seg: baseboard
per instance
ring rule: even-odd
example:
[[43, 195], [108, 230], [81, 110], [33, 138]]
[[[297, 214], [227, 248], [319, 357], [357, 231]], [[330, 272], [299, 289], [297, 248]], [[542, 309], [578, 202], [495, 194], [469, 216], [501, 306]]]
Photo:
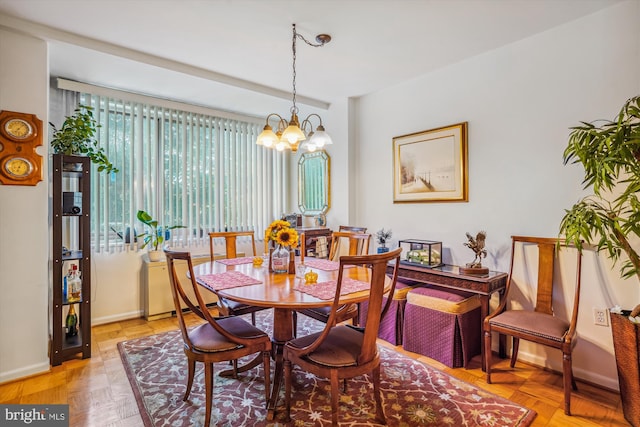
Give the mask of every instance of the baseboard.
[[[587, 370], [578, 368], [574, 364], [573, 369], [573, 373], [576, 379], [589, 383], [595, 386], [619, 393], [619, 384], [616, 378], [612, 378], [596, 374]], [[553, 368], [547, 365], [547, 359], [540, 356], [524, 352], [520, 349], [518, 353], [518, 361], [522, 361], [534, 365], [543, 369], [547, 369], [562, 375], [562, 371]]]
[[101, 317], [97, 318], [92, 318], [92, 326], [94, 326], [116, 322], [120, 321], [133, 319], [140, 318], [144, 316], [143, 310], [137, 310], [139, 311], [134, 311], [126, 313], [122, 313], [114, 315]]
[[[96, 318], [92, 318], [92, 326], [96, 326], [121, 321], [142, 318], [144, 318], [144, 310], [135, 311], [126, 313], [122, 313], [115, 315]], [[175, 316], [176, 313], [174, 309], [172, 312], [162, 313], [156, 317], [151, 317], [146, 320], [155, 320], [168, 317]], [[207, 307], [211, 308], [217, 305], [214, 301], [211, 303], [207, 304]], [[187, 308], [185, 308], [181, 311], [186, 312], [191, 310]]]
[[49, 372], [50, 366], [49, 358], [47, 357], [43, 362], [24, 367], [11, 371], [4, 372], [0, 372], [0, 384], [14, 380], [45, 373]]

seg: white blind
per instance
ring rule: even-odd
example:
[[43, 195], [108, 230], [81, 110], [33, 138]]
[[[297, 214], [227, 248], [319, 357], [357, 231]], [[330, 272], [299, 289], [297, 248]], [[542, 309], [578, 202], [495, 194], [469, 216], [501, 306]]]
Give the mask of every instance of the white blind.
[[95, 167], [92, 176], [92, 242], [96, 252], [135, 249], [133, 234], [146, 231], [136, 217], [139, 208], [147, 211], [164, 226], [185, 225], [185, 229], [175, 229], [170, 232], [170, 240], [173, 246], [193, 246], [208, 245], [208, 232], [226, 230], [254, 230], [257, 239], [262, 239], [264, 231], [270, 222], [285, 212], [287, 172], [283, 153], [256, 145], [255, 140], [262, 127], [258, 124], [146, 104], [110, 97], [81, 93], [79, 103], [94, 108], [94, 116], [100, 125], [98, 139], [110, 160], [121, 171], [115, 174], [98, 173]]

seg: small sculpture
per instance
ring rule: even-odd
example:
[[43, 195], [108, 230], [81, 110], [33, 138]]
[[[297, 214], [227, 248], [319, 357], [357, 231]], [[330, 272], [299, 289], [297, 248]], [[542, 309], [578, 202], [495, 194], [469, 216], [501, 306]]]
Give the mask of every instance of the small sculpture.
[[463, 244], [474, 251], [475, 255], [473, 262], [466, 264], [466, 268], [461, 269], [464, 273], [481, 274], [487, 274], [489, 269], [482, 266], [482, 257], [486, 258], [487, 254], [485, 247], [486, 231], [479, 231], [475, 238], [467, 231], [466, 236], [469, 241]]

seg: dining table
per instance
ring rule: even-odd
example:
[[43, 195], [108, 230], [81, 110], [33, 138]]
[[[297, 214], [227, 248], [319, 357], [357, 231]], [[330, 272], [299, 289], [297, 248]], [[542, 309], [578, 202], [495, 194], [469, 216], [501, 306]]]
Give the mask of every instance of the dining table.
[[[255, 306], [273, 308], [272, 358], [275, 362], [274, 375], [269, 399], [267, 403], [267, 420], [273, 420], [284, 377], [283, 351], [284, 345], [295, 337], [293, 326], [293, 315], [295, 310], [331, 306], [334, 300], [339, 267], [339, 262], [305, 257], [304, 264], [307, 272], [312, 271], [318, 274], [317, 283], [307, 283], [303, 274], [297, 277], [295, 273], [277, 273], [271, 270], [266, 262], [261, 265], [254, 265], [252, 257], [239, 258], [218, 260], [194, 266], [194, 273], [197, 283], [204, 288], [226, 299]], [[340, 304], [359, 303], [367, 300], [369, 294], [370, 272], [368, 268], [357, 266], [344, 266]], [[256, 357], [251, 363], [237, 370], [241, 371], [252, 368], [260, 363], [260, 358]], [[387, 277], [387, 291], [391, 286], [391, 280]], [[296, 257], [296, 266], [300, 263], [300, 259]]]

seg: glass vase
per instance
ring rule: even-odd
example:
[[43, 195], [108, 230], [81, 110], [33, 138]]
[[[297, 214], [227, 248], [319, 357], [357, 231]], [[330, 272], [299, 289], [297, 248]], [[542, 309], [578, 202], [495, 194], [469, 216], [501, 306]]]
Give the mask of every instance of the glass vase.
[[289, 267], [289, 250], [281, 245], [277, 245], [272, 254], [271, 259], [271, 264], [272, 270], [276, 273], [288, 273]]

